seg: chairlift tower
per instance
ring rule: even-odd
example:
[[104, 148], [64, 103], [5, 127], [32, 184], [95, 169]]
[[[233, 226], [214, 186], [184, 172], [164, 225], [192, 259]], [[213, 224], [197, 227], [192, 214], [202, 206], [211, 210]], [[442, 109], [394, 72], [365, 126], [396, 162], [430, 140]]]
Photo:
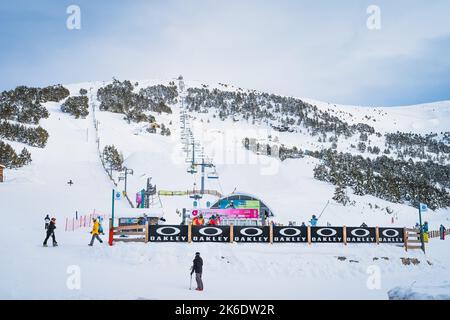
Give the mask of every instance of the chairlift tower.
[[134, 173], [133, 169], [130, 169], [126, 167], [124, 167], [123, 170], [124, 175], [119, 177], [118, 179], [119, 181], [124, 180], [124, 191], [126, 195], [127, 193], [127, 177], [129, 174], [133, 175]]
[[144, 193], [144, 207], [146, 208], [150, 208], [150, 206], [153, 206], [155, 202], [155, 200], [154, 198], [157, 193], [156, 185], [152, 185], [151, 182], [152, 177], [151, 179], [151, 177], [147, 179], [147, 184], [146, 189]]

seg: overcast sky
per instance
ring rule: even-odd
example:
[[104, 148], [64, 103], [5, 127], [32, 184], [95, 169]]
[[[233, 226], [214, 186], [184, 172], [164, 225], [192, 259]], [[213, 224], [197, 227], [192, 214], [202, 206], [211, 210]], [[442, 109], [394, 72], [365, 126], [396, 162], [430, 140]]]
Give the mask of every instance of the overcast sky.
[[[235, 0], [148, 0], [144, 1], [84, 0], [79, 1], [49, 0], [2, 0], [0, 4], [0, 90], [10, 89], [21, 84], [39, 86], [58, 83], [71, 83], [95, 80], [124, 79], [170, 79], [181, 74], [187, 79], [230, 83], [244, 87], [338, 103], [365, 105], [402, 105], [450, 99], [450, 0], [419, 1], [313, 0], [307, 1]], [[66, 27], [67, 7], [74, 4], [81, 8], [81, 30], [70, 30]], [[367, 12], [368, 5], [377, 5], [381, 11], [380, 30], [369, 30], [366, 22], [370, 16]]]

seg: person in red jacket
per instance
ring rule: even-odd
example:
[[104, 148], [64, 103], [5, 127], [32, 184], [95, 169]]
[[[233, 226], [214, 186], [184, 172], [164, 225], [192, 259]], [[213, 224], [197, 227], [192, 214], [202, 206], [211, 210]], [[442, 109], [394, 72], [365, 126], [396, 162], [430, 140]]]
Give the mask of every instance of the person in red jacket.
[[215, 215], [212, 215], [210, 219], [209, 220], [209, 225], [210, 225], [214, 226], [218, 224]]
[[200, 225], [204, 225], [204, 220], [203, 215], [201, 215], [199, 216], [194, 218], [192, 222], [193, 225], [195, 226]]

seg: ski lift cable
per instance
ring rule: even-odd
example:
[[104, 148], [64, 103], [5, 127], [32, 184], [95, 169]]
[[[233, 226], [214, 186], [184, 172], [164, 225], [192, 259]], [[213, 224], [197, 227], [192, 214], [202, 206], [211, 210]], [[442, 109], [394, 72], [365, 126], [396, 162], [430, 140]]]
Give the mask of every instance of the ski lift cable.
[[217, 180], [221, 194], [223, 195], [224, 194], [222, 186], [220, 180], [220, 178], [218, 179]]

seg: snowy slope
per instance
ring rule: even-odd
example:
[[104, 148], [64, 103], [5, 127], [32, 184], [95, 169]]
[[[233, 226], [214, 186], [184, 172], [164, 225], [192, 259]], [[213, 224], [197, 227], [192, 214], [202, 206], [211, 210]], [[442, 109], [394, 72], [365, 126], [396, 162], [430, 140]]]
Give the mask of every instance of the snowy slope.
[[[31, 149], [33, 160], [32, 164], [19, 170], [6, 170], [6, 183], [0, 185], [0, 213], [7, 229], [0, 237], [0, 254], [10, 259], [0, 267], [0, 298], [52, 299], [63, 298], [85, 299], [100, 298], [153, 299], [168, 298], [181, 299], [198, 298], [198, 293], [187, 290], [189, 283], [188, 271], [194, 251], [201, 251], [205, 261], [205, 282], [207, 289], [200, 297], [208, 299], [233, 298], [239, 299], [260, 298], [272, 299], [323, 298], [353, 298], [386, 299], [388, 290], [398, 286], [407, 286], [416, 280], [440, 285], [439, 279], [448, 279], [450, 275], [450, 261], [445, 253], [448, 249], [448, 241], [432, 240], [426, 257], [418, 252], [405, 253], [402, 248], [388, 245], [317, 245], [287, 244], [269, 245], [247, 244], [238, 245], [212, 244], [119, 244], [111, 248], [105, 245], [87, 248], [90, 235], [87, 229], [71, 232], [63, 232], [65, 217], [73, 218], [74, 213], [110, 213], [112, 184], [101, 165], [97, 151], [93, 112], [83, 121], [59, 112], [59, 104], [48, 103], [50, 118], [40, 122], [51, 136], [45, 149]], [[308, 157], [283, 161], [253, 153], [242, 148], [242, 139], [247, 136], [267, 137], [270, 128], [229, 120], [223, 122], [203, 114], [192, 120], [194, 133], [216, 165], [220, 176], [219, 181], [207, 181], [206, 187], [227, 194], [237, 190], [257, 195], [269, 205], [276, 214], [275, 221], [282, 223], [308, 221], [313, 214], [319, 213], [334, 191], [334, 186], [313, 179], [312, 171], [318, 160]], [[200, 184], [199, 175], [188, 174], [180, 140], [179, 105], [173, 107], [173, 115], [155, 115], [158, 122], [171, 123], [171, 137], [147, 133], [141, 124], [126, 123], [121, 115], [98, 111], [95, 92], [104, 82], [67, 85], [73, 95], [81, 88], [92, 89], [88, 95], [96, 110], [95, 117], [99, 124], [100, 148], [112, 143], [123, 153], [126, 166], [134, 170], [127, 187], [133, 201], [135, 191], [143, 189], [149, 176], [160, 190], [186, 190]], [[317, 102], [318, 108], [330, 108], [350, 121], [344, 112], [351, 113], [356, 123], [364, 120], [366, 114], [377, 120], [372, 125], [382, 132], [401, 130], [419, 132], [445, 130], [450, 122], [450, 102], [429, 105], [392, 108], [369, 108], [337, 106]], [[406, 205], [394, 204], [369, 196], [352, 196], [356, 206], [343, 207], [331, 201], [320, 223], [337, 225], [349, 225], [411, 226], [417, 221], [417, 210]], [[163, 211], [168, 223], [178, 224], [181, 220], [174, 210], [192, 207], [192, 200], [187, 197], [161, 197]], [[44, 236], [43, 217], [48, 213], [57, 218], [57, 237], [60, 248], [41, 248]], [[66, 285], [67, 268], [72, 265], [81, 267], [82, 290], [69, 290]], [[305, 134], [279, 133], [280, 141], [302, 147], [315, 144]], [[374, 265], [380, 267], [382, 281], [380, 290], [368, 290], [366, 283], [369, 276], [367, 268]], [[434, 231], [442, 223], [448, 225], [449, 209], [430, 213], [426, 218]], [[421, 262], [418, 266], [402, 266], [400, 257], [418, 257]], [[127, 212], [128, 204], [123, 200], [117, 204], [117, 215]], [[139, 82], [142, 87], [161, 82], [155, 81]], [[210, 197], [199, 202], [203, 206], [216, 198]], [[381, 209], [369, 209], [369, 203], [378, 205]], [[394, 216], [385, 211], [386, 206], [394, 210]], [[72, 188], [66, 184], [69, 178], [75, 182]], [[337, 260], [338, 255], [348, 257], [345, 261]], [[119, 189], [123, 190], [123, 182], [119, 182]]]

